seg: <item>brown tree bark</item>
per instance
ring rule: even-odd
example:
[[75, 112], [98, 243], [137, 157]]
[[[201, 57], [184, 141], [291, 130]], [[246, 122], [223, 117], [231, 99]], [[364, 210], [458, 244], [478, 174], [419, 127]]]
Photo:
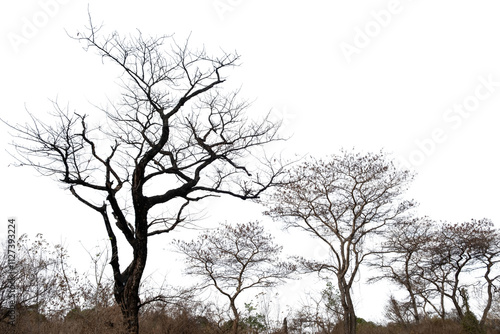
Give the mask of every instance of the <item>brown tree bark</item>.
[[232, 334], [238, 334], [239, 330], [239, 326], [240, 318], [239, 313], [236, 307], [234, 298], [231, 298], [230, 301], [230, 306], [234, 317], [232, 325]]
[[340, 299], [343, 311], [343, 330], [344, 334], [351, 334], [356, 333], [357, 324], [355, 310], [354, 306], [350, 292], [352, 286], [353, 285], [346, 281], [345, 277], [339, 275], [338, 279], [338, 283], [340, 295]]

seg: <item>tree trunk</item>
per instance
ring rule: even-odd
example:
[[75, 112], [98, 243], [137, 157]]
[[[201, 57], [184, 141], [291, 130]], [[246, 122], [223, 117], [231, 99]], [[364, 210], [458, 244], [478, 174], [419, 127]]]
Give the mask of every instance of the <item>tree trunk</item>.
[[343, 311], [343, 330], [344, 334], [356, 334], [356, 326], [357, 325], [355, 312], [352, 300], [350, 294], [350, 287], [343, 278], [339, 278], [338, 283], [341, 300]]
[[127, 334], [138, 334], [139, 332], [139, 326], [138, 311], [139, 311], [138, 307], [134, 306], [132, 300], [132, 298], [130, 301], [121, 305], [121, 308], [125, 326]]
[[411, 306], [412, 306], [414, 319], [416, 324], [420, 324], [420, 317], [419, 313], [415, 294], [413, 290], [413, 285], [410, 279], [410, 273], [409, 266], [410, 266], [409, 262], [413, 253], [412, 251], [406, 258], [405, 263], [405, 279], [404, 283], [406, 288], [409, 293]]
[[344, 334], [355, 334], [356, 332], [356, 327], [357, 325], [355, 313], [353, 307], [348, 307], [348, 308], [344, 310]]
[[488, 257], [488, 262], [486, 267], [486, 271], [484, 277], [487, 282], [487, 302], [484, 308], [482, 316], [480, 322], [480, 326], [483, 330], [485, 328], [485, 324], [488, 316], [489, 311], [491, 307], [493, 298], [493, 294], [494, 280], [490, 278], [491, 267], [492, 267], [494, 262], [492, 261], [492, 257]]
[[234, 299], [230, 299], [230, 306], [233, 312], [234, 318], [232, 325], [232, 334], [238, 334], [239, 326], [239, 314], [237, 308], [236, 308]]
[[420, 323], [420, 317], [417, 304], [415, 295], [411, 291], [410, 298], [411, 303], [413, 310], [413, 314], [416, 325]]
[[[459, 288], [458, 285], [458, 274], [456, 274], [455, 277], [455, 282], [456, 282], [453, 287], [452, 294], [449, 296], [453, 303], [455, 307], [457, 314], [458, 317], [461, 321], [464, 317], [464, 313], [462, 307], [459, 302], [459, 298], [457, 293]], [[466, 294], [462, 297], [465, 298], [464, 301], [468, 306], [468, 302]]]
[[[117, 289], [115, 296], [117, 302], [120, 306], [126, 331], [127, 334], [139, 334], [139, 312], [140, 304], [139, 289], [147, 258], [147, 238], [140, 238], [138, 233], [136, 246], [134, 250], [134, 259], [126, 270], [121, 274], [121, 282], [117, 282], [115, 277], [115, 289]], [[122, 288], [118, 287], [121, 283]]]
[[236, 298], [238, 295], [237, 293], [236, 296], [232, 296], [226, 295], [229, 299], [229, 306], [233, 312], [234, 317], [233, 322], [231, 326], [231, 333], [234, 334], [238, 334], [239, 327], [240, 321], [240, 313], [239, 315], [238, 310], [236, 307], [236, 303], [234, 302]]
[[126, 331], [127, 334], [139, 334], [139, 304], [140, 306], [139, 288], [141, 279], [144, 269], [144, 267], [137, 262], [141, 261], [134, 261], [130, 266], [134, 266], [130, 275], [126, 281], [121, 293], [121, 295], [117, 301], [120, 306]]

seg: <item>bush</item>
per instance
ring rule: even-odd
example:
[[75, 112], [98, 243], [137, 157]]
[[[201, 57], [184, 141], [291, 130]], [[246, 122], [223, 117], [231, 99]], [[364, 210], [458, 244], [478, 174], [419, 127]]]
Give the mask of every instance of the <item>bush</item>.
[[461, 323], [464, 333], [469, 334], [486, 334], [486, 330], [482, 329], [474, 313], [469, 310], [468, 309], [465, 313]]

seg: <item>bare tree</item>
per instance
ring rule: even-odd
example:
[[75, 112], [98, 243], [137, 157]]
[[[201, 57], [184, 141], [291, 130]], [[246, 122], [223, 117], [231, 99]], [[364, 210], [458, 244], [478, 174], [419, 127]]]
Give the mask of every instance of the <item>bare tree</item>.
[[343, 151], [340, 155], [334, 155], [327, 161], [314, 159], [290, 170], [289, 174], [291, 183], [283, 186], [270, 199], [268, 214], [277, 219], [283, 219], [286, 228], [298, 228], [310, 234], [326, 245], [330, 252], [329, 258], [322, 261], [302, 259], [303, 266], [308, 272], [329, 273], [335, 275], [340, 294], [343, 311], [344, 333], [353, 334], [356, 330], [356, 319], [353, 301], [351, 295], [351, 289], [360, 266], [368, 256], [376, 252], [366, 247], [365, 243], [366, 239], [379, 233], [388, 225], [394, 223], [414, 205], [412, 201], [405, 201], [401, 197], [412, 177], [408, 171], [400, 170], [383, 153], [362, 155], [352, 152]]
[[16, 299], [17, 307], [24, 309], [32, 308], [38, 314], [51, 314], [59, 308], [57, 294], [57, 289], [64, 283], [61, 276], [59, 275], [60, 259], [57, 255], [57, 249], [51, 245], [44, 239], [42, 234], [37, 234], [33, 242], [29, 239], [28, 235], [24, 234], [19, 238], [18, 245], [19, 250], [16, 270], [18, 275], [16, 279], [17, 296]]
[[[421, 313], [426, 311], [422, 308], [428, 282], [421, 277], [421, 261], [426, 259], [426, 247], [433, 239], [435, 233], [434, 228], [435, 223], [426, 217], [421, 218], [415, 218], [401, 221], [397, 224], [390, 227], [383, 235], [384, 241], [382, 245], [383, 252], [377, 254], [374, 260], [369, 264], [379, 270], [380, 274], [370, 279], [371, 283], [384, 279], [388, 279], [400, 287], [404, 288], [408, 294], [408, 301], [400, 304], [392, 295], [390, 300], [389, 307], [394, 315], [398, 314], [398, 310], [404, 309], [411, 313], [414, 322], [418, 324], [421, 318]], [[407, 317], [398, 317], [398, 322], [407, 321]]]
[[[72, 113], [55, 103], [54, 121], [47, 123], [30, 114], [32, 123], [11, 125], [15, 139], [12, 144], [19, 164], [33, 167], [43, 175], [52, 176], [67, 187], [77, 199], [100, 214], [110, 241], [111, 259], [114, 281], [114, 296], [122, 311], [129, 333], [138, 333], [139, 289], [148, 254], [148, 241], [150, 237], [170, 232], [180, 225], [189, 223], [189, 205], [211, 196], [228, 195], [243, 199], [257, 199], [262, 192], [277, 182], [280, 171], [273, 159], [264, 157], [260, 151], [263, 145], [278, 140], [277, 133], [279, 125], [268, 120], [252, 121], [244, 116], [249, 103], [238, 100], [238, 92], [223, 93], [219, 88], [225, 81], [224, 71], [237, 65], [240, 56], [226, 53], [219, 56], [211, 56], [203, 49], [191, 50], [187, 43], [178, 45], [169, 35], [149, 38], [140, 35], [124, 38], [115, 32], [106, 37], [91, 21], [88, 30], [78, 33], [74, 38], [88, 49], [95, 51], [101, 58], [122, 70], [122, 99], [101, 110], [107, 119], [99, 125], [93, 125], [84, 113]], [[132, 261], [124, 266], [120, 261], [119, 246], [113, 221], [133, 252]]]
[[296, 266], [279, 260], [282, 247], [275, 245], [271, 234], [266, 234], [262, 226], [255, 222], [245, 224], [239, 224], [234, 227], [228, 224], [223, 224], [215, 230], [202, 234], [195, 240], [189, 242], [175, 241], [175, 245], [180, 252], [186, 256], [188, 265], [186, 273], [202, 277], [204, 287], [212, 286], [228, 299], [230, 308], [234, 317], [232, 327], [233, 334], [237, 334], [240, 317], [236, 304], [236, 299], [246, 290], [259, 287], [274, 287], [292, 274]]
[[310, 328], [313, 333], [334, 333], [340, 322], [343, 314], [339, 294], [331, 282], [327, 282], [325, 287], [317, 297], [314, 293], [307, 293], [305, 298], [301, 303], [300, 309], [296, 311], [292, 321], [292, 327], [297, 328]]
[[454, 306], [459, 319], [463, 319], [463, 312], [460, 301], [460, 288], [462, 288], [460, 279], [466, 271], [472, 270], [472, 262], [474, 259], [474, 244], [476, 236], [473, 236], [472, 226], [457, 224], [444, 224], [438, 233], [438, 238], [429, 255], [431, 261], [428, 270], [429, 277], [434, 277], [433, 273], [438, 273], [435, 286], [437, 291], [451, 300]]
[[[79, 281], [65, 272], [68, 268], [68, 259], [65, 248], [61, 245], [51, 245], [44, 238], [42, 234], [37, 234], [33, 240], [26, 234], [22, 234], [17, 241], [18, 251], [16, 255], [16, 261], [10, 269], [7, 263], [7, 253], [3, 247], [0, 253], [0, 298], [0, 321], [5, 320], [7, 305], [6, 306], [8, 292], [12, 283], [15, 288], [16, 301], [15, 308], [21, 315], [31, 311], [39, 317], [57, 317], [63, 315], [70, 309], [76, 306], [82, 294], [71, 290]], [[9, 274], [6, 270], [12, 270]]]
[[385, 313], [386, 319], [403, 326], [406, 327], [414, 321], [414, 316], [412, 308], [411, 302], [401, 302], [396, 299], [393, 295], [391, 295], [388, 303], [385, 308]]
[[444, 310], [444, 300], [447, 299], [453, 303], [455, 311], [459, 319], [463, 319], [464, 315], [464, 311], [462, 307], [462, 299], [460, 293], [461, 289], [467, 289], [472, 285], [464, 280], [464, 275], [469, 274], [478, 269], [479, 260], [486, 249], [494, 250], [488, 243], [491, 244], [492, 236], [491, 222], [484, 220], [471, 220], [473, 221], [457, 224], [443, 223], [437, 231], [436, 231], [432, 242], [426, 251], [426, 258], [420, 262], [422, 277], [432, 286], [434, 291], [439, 295], [440, 305], [440, 315], [443, 319], [447, 313]]
[[[420, 322], [420, 311], [427, 316], [429, 308], [444, 320], [447, 316], [446, 303], [451, 300], [456, 314], [461, 320], [464, 316], [463, 299], [461, 292], [473, 287], [477, 290], [486, 292], [486, 299], [482, 314], [481, 325], [484, 326], [492, 301], [493, 295], [499, 276], [494, 275], [494, 268], [499, 259], [498, 234], [490, 220], [473, 220], [460, 224], [438, 223], [425, 218], [417, 218], [400, 223], [386, 232], [383, 247], [384, 251], [371, 264], [383, 269], [381, 274], [371, 280], [378, 280], [385, 277], [403, 288], [408, 292], [408, 303], [415, 322]], [[474, 284], [469, 279], [478, 271], [482, 273], [484, 280], [476, 279]]]
[[484, 284], [486, 291], [486, 299], [480, 321], [481, 328], [484, 328], [494, 301], [494, 293], [499, 290], [499, 286], [500, 274], [498, 274], [498, 263], [500, 263], [500, 235], [497, 229], [493, 229], [493, 224], [489, 219], [484, 219], [479, 222], [482, 226], [481, 233], [482, 235], [480, 244], [478, 248], [477, 259], [479, 262], [479, 266], [483, 271]]

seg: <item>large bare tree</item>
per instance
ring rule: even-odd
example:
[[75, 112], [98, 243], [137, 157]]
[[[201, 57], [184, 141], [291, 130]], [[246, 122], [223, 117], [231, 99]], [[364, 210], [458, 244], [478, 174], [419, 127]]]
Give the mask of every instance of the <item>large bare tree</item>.
[[[168, 233], [178, 226], [189, 222], [191, 204], [211, 196], [228, 195], [243, 199], [256, 199], [265, 190], [277, 182], [281, 168], [261, 151], [263, 145], [277, 140], [278, 123], [271, 122], [268, 118], [258, 121], [249, 119], [244, 115], [249, 103], [239, 100], [237, 91], [223, 92], [219, 87], [225, 83], [225, 72], [238, 64], [239, 55], [222, 52], [220, 56], [211, 56], [203, 49], [191, 49], [187, 42], [179, 45], [171, 36], [146, 37], [139, 33], [135, 36], [122, 37], [116, 32], [106, 36], [90, 21], [90, 26], [73, 37], [88, 50], [96, 52], [102, 59], [121, 70], [122, 91], [121, 100], [111, 102], [109, 107], [99, 109], [105, 115], [105, 121], [92, 123], [88, 114], [71, 112], [55, 103], [52, 121], [45, 121], [31, 114], [31, 123], [9, 125], [13, 133], [14, 155], [22, 166], [29, 166], [67, 186], [77, 199], [100, 214], [111, 245], [111, 265], [114, 276], [114, 296], [121, 308], [129, 333], [139, 333], [138, 313], [141, 303], [139, 289], [148, 256], [148, 241], [150, 237]], [[133, 254], [131, 262], [123, 266], [119, 256], [123, 251], [117, 240], [116, 227], [131, 248]]]
[[354, 334], [356, 330], [356, 318], [351, 289], [361, 265], [368, 256], [376, 251], [370, 249], [365, 241], [371, 236], [377, 235], [388, 225], [394, 223], [413, 206], [413, 202], [405, 200], [401, 197], [413, 175], [407, 171], [398, 169], [384, 153], [374, 153], [362, 154], [344, 151], [340, 154], [331, 156], [328, 160], [318, 160], [312, 159], [290, 170], [289, 175], [291, 182], [276, 191], [270, 199], [268, 214], [277, 219], [282, 219], [287, 228], [297, 228], [309, 233], [328, 248], [330, 255], [327, 259], [301, 259], [303, 266], [308, 271], [335, 275], [343, 311], [344, 334]]
[[291, 275], [296, 269], [295, 265], [279, 259], [282, 247], [275, 244], [271, 235], [266, 233], [261, 225], [255, 221], [245, 224], [238, 224], [234, 226], [223, 224], [215, 230], [202, 234], [195, 240], [188, 242], [176, 240], [175, 247], [187, 258], [187, 274], [202, 277], [205, 287], [212, 286], [228, 299], [230, 308], [234, 317], [232, 327], [232, 334], [238, 333], [240, 315], [235, 300], [244, 292], [252, 288], [276, 286]]

